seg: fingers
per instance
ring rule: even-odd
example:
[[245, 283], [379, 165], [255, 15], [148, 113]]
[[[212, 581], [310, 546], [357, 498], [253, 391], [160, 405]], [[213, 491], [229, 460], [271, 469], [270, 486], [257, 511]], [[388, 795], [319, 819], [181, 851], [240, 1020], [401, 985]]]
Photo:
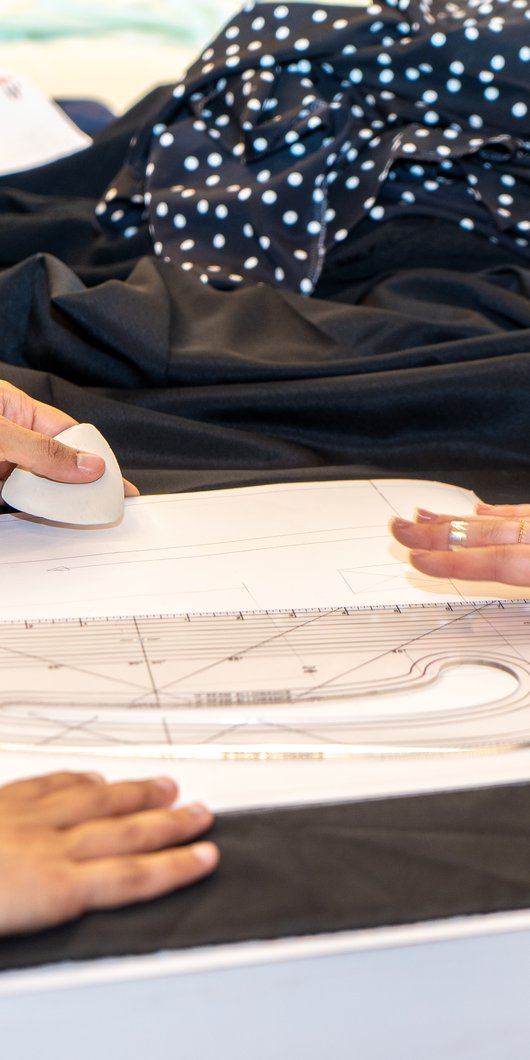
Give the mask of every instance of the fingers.
[[0, 417], [0, 461], [17, 464], [44, 477], [63, 482], [77, 482], [92, 481], [101, 477], [105, 469], [105, 461], [100, 456], [80, 452], [63, 444], [50, 436], [33, 431], [10, 421], [4, 417]]
[[53, 436], [78, 423], [74, 418], [54, 407], [34, 399], [13, 385], [4, 380], [0, 380], [0, 415], [15, 423], [27, 428]]
[[71, 856], [78, 861], [111, 856], [144, 853], [189, 842], [213, 824], [213, 814], [201, 804], [196, 803], [174, 810], [152, 810], [123, 817], [106, 819], [81, 825], [67, 833], [67, 848]]
[[178, 793], [178, 787], [169, 776], [139, 781], [126, 781], [109, 784], [96, 781], [74, 785], [68, 794], [68, 799], [64, 799], [64, 793], [60, 790], [52, 792], [41, 799], [38, 813], [40, 822], [61, 829], [69, 828], [92, 819], [108, 818], [137, 813], [146, 810], [169, 806], [173, 803]]
[[415, 568], [425, 574], [438, 577], [480, 581], [495, 581], [511, 585], [530, 586], [530, 505], [515, 505], [504, 508], [508, 514], [502, 517], [492, 513], [492, 506], [484, 506], [485, 514], [460, 518], [418, 510], [415, 521], [396, 518], [391, 521], [390, 528], [396, 539], [411, 550], [410, 561]]
[[214, 871], [219, 861], [219, 851], [214, 843], [202, 842], [179, 849], [143, 855], [82, 862], [76, 868], [78, 896], [78, 906], [71, 916], [92, 910], [105, 909], [154, 898], [189, 885]]
[[465, 580], [494, 581], [516, 586], [530, 586], [530, 546], [495, 545], [483, 548], [464, 548], [457, 551], [421, 551], [413, 550], [410, 554], [410, 561], [417, 570], [436, 577], [453, 578]]
[[9, 801], [11, 809], [15, 803], [18, 808], [27, 804], [33, 820], [38, 810], [38, 804], [39, 800], [56, 792], [61, 792], [80, 784], [86, 784], [103, 781], [103, 777], [96, 773], [80, 773], [65, 771], [15, 781], [0, 787], [0, 805]]
[[124, 479], [123, 481], [124, 485], [124, 493], [126, 497], [139, 496], [140, 492], [136, 486], [128, 480]]
[[396, 539], [409, 548], [451, 550], [460, 545], [467, 548], [479, 548], [491, 545], [506, 544], [510, 545], [525, 544], [530, 541], [530, 519], [527, 527], [526, 520], [483, 518], [452, 519], [448, 516], [442, 516], [439, 520], [430, 522], [414, 522], [398, 518], [391, 520], [391, 530]]
[[502, 505], [489, 505], [482, 502], [476, 505], [475, 510], [477, 514], [483, 514], [499, 518], [513, 518], [517, 519], [526, 518], [530, 518], [530, 505], [526, 504]]

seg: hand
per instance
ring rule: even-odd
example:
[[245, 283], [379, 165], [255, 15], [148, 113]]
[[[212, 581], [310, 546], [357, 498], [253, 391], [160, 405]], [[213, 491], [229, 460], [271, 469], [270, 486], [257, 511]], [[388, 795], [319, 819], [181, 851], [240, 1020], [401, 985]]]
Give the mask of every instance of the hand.
[[[54, 436], [78, 422], [71, 417], [48, 405], [33, 399], [6, 381], [0, 380], [0, 487], [16, 464], [39, 475], [56, 481], [82, 483], [96, 480], [104, 473], [105, 463], [101, 456], [80, 452], [54, 440]], [[124, 479], [124, 491], [127, 496], [138, 495], [138, 489]]]
[[106, 909], [153, 898], [194, 882], [215, 870], [220, 855], [217, 847], [211, 842], [190, 843], [211, 825], [211, 812], [197, 804], [177, 809], [168, 809], [177, 795], [177, 787], [170, 778], [108, 783], [98, 775], [62, 772], [0, 786], [0, 936], [45, 929], [94, 910]]
[[419, 571], [437, 577], [499, 582], [512, 585], [530, 587], [530, 504], [496, 506], [480, 503], [476, 506], [474, 515], [467, 517], [438, 514], [418, 509], [413, 522], [395, 517], [390, 524], [391, 532], [400, 543], [411, 549], [410, 562]]

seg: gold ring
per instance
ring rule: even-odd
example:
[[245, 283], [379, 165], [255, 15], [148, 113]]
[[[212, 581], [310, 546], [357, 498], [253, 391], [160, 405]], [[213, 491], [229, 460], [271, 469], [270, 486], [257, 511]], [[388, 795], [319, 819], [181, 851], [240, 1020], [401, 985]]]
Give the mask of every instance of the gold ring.
[[518, 544], [524, 544], [525, 542], [526, 533], [528, 521], [524, 519], [519, 522], [519, 529], [517, 541]]

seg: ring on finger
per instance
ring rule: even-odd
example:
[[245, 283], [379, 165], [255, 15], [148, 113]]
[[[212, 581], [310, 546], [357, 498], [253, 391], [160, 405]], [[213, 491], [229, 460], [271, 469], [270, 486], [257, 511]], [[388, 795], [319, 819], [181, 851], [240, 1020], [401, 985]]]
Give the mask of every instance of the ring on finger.
[[526, 544], [526, 534], [528, 526], [528, 520], [524, 519], [520, 521], [517, 542], [519, 544]]
[[461, 520], [454, 520], [449, 523], [448, 544], [448, 551], [454, 551], [460, 549], [465, 548], [467, 544], [468, 528], [468, 522]]

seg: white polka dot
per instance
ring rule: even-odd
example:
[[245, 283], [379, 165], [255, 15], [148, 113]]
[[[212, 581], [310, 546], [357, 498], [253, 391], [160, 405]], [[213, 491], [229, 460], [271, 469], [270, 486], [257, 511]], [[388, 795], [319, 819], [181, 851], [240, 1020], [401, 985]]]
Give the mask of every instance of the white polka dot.
[[187, 156], [184, 161], [184, 166], [188, 171], [192, 171], [197, 169], [199, 165], [199, 159], [195, 156]]
[[251, 224], [247, 222], [243, 226], [243, 233], [246, 238], [252, 238], [254, 235], [254, 230]]
[[253, 142], [253, 146], [257, 151], [261, 151], [265, 150], [268, 146], [268, 140], [264, 137], [257, 137]]
[[266, 169], [260, 171], [257, 175], [256, 179], [261, 183], [266, 182], [270, 179], [271, 175], [271, 171]]
[[314, 220], [308, 223], [307, 228], [308, 233], [312, 235], [317, 235], [320, 233], [322, 226], [318, 221]]
[[288, 225], [292, 225], [296, 223], [298, 219], [298, 214], [293, 210], [287, 210], [283, 215], [282, 219], [284, 223]]
[[446, 41], [446, 37], [443, 33], [439, 32], [435, 32], [431, 37], [431, 44], [437, 48], [445, 46]]
[[207, 213], [209, 209], [209, 202], [205, 199], [198, 200], [197, 207], [197, 212], [203, 215]]
[[223, 219], [227, 217], [228, 213], [227, 207], [223, 204], [219, 204], [215, 209], [215, 214], [219, 219]]
[[261, 247], [265, 250], [269, 249], [271, 242], [270, 238], [267, 236], [262, 236], [260, 237], [259, 238], [259, 243]]
[[181, 264], [181, 268], [186, 271], [190, 271], [193, 267], [193, 263], [188, 261], [189, 262], [184, 262]]
[[525, 45], [520, 49], [518, 54], [521, 61], [526, 62], [530, 61], [530, 47]]
[[304, 261], [308, 259], [308, 254], [306, 250], [302, 248], [294, 249], [293, 255], [297, 260]]
[[277, 196], [276, 192], [272, 190], [266, 190], [261, 197], [263, 202], [266, 204], [272, 204], [276, 202]]
[[299, 288], [302, 294], [309, 294], [313, 291], [313, 286], [312, 281], [308, 278], [304, 278], [300, 283]]
[[340, 241], [344, 240], [347, 236], [348, 235], [348, 231], [346, 228], [342, 228], [337, 231], [334, 236], [335, 241]]
[[513, 116], [517, 118], [521, 118], [526, 116], [528, 109], [527, 104], [521, 101], [517, 101], [511, 108]]
[[306, 50], [309, 46], [309, 40], [306, 38], [298, 38], [294, 43], [294, 47], [297, 51], [301, 51]]
[[312, 13], [312, 20], [318, 23], [324, 22], [328, 16], [326, 11], [322, 9], [318, 9]]
[[224, 235], [217, 233], [213, 238], [212, 242], [214, 247], [217, 249], [224, 247], [226, 241]]
[[385, 212], [384, 208], [380, 205], [373, 207], [370, 211], [369, 216], [374, 220], [381, 220], [384, 216]]
[[293, 171], [287, 176], [287, 181], [291, 186], [295, 187], [300, 186], [303, 182], [303, 177], [301, 173], [297, 171]]
[[252, 193], [252, 189], [248, 187], [244, 187], [239, 191], [237, 196], [239, 201], [246, 201], [251, 197]]
[[258, 260], [255, 256], [251, 256], [245, 260], [243, 264], [245, 269], [254, 269], [258, 264]]
[[125, 238], [132, 238], [138, 232], [138, 228], [135, 226], [127, 226], [129, 227], [125, 228], [124, 233]]
[[174, 141], [173, 135], [169, 132], [165, 132], [160, 136], [159, 143], [162, 147], [168, 147], [172, 145]]
[[154, 245], [154, 253], [159, 256], [162, 252], [163, 248], [163, 244], [160, 242], [155, 242]]
[[159, 202], [156, 208], [156, 214], [161, 217], [167, 216], [169, 209], [167, 202]]
[[505, 59], [503, 55], [494, 55], [490, 61], [490, 65], [493, 70], [499, 71], [503, 69], [505, 65]]
[[184, 251], [191, 250], [195, 245], [195, 241], [192, 239], [185, 239], [180, 245], [180, 249]]
[[273, 14], [275, 18], [280, 19], [285, 18], [289, 13], [289, 8], [285, 5], [280, 5], [275, 8]]
[[277, 282], [281, 282], [284, 280], [285, 276], [284, 270], [280, 267], [276, 267], [275, 270], [274, 275]]
[[468, 230], [474, 229], [474, 223], [472, 219], [465, 217], [459, 223], [461, 228]]
[[186, 219], [184, 215], [179, 213], [174, 216], [173, 221], [173, 225], [177, 228], [181, 228], [185, 227], [187, 223]]
[[209, 165], [213, 167], [220, 166], [223, 161], [222, 155], [217, 152], [211, 152], [207, 157], [208, 166]]

